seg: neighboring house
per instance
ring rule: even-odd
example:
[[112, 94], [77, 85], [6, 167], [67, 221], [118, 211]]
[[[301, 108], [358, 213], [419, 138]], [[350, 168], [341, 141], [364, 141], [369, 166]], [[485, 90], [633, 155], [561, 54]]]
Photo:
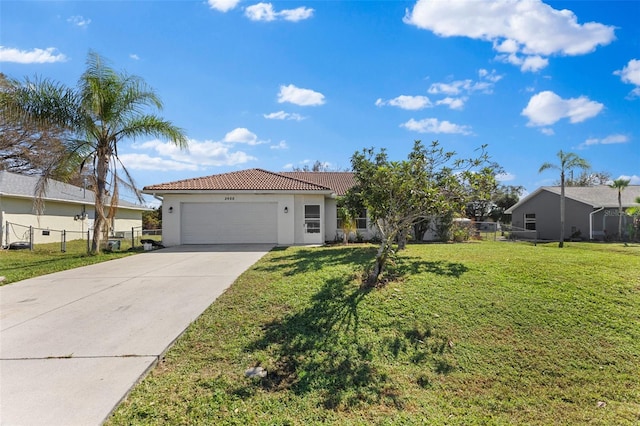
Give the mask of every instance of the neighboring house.
[[[320, 244], [340, 238], [337, 215], [337, 197], [344, 195], [348, 189], [354, 185], [354, 174], [349, 172], [272, 172], [260, 169], [245, 170], [148, 186], [143, 189], [144, 193], [162, 197], [163, 245], [170, 246], [184, 244], [208, 244], [263, 243], [282, 245], [303, 244]], [[358, 227], [366, 227], [366, 220], [357, 220]], [[364, 234], [368, 231], [363, 228], [358, 231]]]
[[[60, 242], [63, 229], [67, 240], [86, 238], [88, 230], [92, 229], [95, 216], [93, 191], [52, 180], [49, 180], [44, 198], [44, 209], [41, 215], [37, 215], [34, 206], [34, 196], [38, 177], [17, 174], [0, 170], [0, 226], [1, 234], [0, 241], [3, 246], [15, 241], [29, 241], [29, 227], [34, 227], [34, 243]], [[118, 205], [117, 213], [112, 225], [112, 236], [131, 235], [132, 229], [142, 227], [142, 212], [151, 209], [121, 200]]]
[[[618, 190], [605, 185], [589, 187], [565, 187], [565, 239], [574, 238], [579, 238], [587, 240], [604, 240], [608, 234], [612, 236], [618, 234]], [[560, 186], [540, 188], [521, 200], [505, 212], [512, 215], [512, 226], [520, 228], [537, 231], [537, 238], [544, 240], [557, 240], [560, 232]], [[640, 195], [640, 185], [630, 185], [622, 191], [622, 203], [623, 209], [639, 205], [634, 202]], [[632, 222], [632, 218], [627, 215], [623, 215], [623, 233]]]

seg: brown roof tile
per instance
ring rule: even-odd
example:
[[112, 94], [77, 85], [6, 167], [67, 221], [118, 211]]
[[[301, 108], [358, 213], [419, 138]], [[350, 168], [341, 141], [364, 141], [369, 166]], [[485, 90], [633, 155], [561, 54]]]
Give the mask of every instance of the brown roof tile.
[[326, 191], [335, 189], [323, 184], [309, 180], [300, 179], [293, 176], [271, 172], [261, 169], [251, 169], [177, 181], [153, 185], [145, 186], [144, 191], [149, 192], [153, 191], [174, 190], [227, 190], [231, 191], [236, 190], [240, 191], [245, 190], [270, 190], [293, 191]]
[[279, 174], [290, 177], [324, 186], [332, 189], [339, 196], [346, 194], [347, 190], [355, 185], [355, 178], [353, 172], [307, 172], [301, 171], [299, 172], [280, 172]]

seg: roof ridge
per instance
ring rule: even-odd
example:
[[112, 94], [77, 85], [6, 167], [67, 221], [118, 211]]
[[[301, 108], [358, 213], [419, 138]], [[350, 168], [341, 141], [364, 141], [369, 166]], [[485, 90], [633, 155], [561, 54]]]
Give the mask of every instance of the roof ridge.
[[265, 169], [259, 168], [255, 168], [251, 169], [243, 170], [245, 171], [249, 171], [254, 170], [259, 171], [286, 179], [304, 183], [312, 185], [322, 189], [331, 190], [331, 188], [319, 184], [315, 182], [308, 181], [284, 175], [282, 173], [270, 171]]
[[[319, 184], [315, 182], [309, 180], [305, 180], [297, 178], [298, 177], [287, 176], [281, 173], [297, 173], [295, 172], [269, 172], [289, 179], [291, 179], [300, 182], [313, 185], [324, 189], [331, 190], [333, 191], [333, 189], [327, 186]], [[321, 173], [319, 172], [300, 172], [303, 173]]]

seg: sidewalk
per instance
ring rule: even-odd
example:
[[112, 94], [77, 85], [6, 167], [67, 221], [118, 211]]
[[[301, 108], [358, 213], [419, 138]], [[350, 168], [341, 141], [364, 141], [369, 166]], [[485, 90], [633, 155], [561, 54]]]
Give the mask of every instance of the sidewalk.
[[155, 251], [31, 279], [0, 287], [0, 425], [100, 425], [132, 387], [156, 362], [164, 352], [197, 317], [248, 268], [270, 250], [272, 246], [256, 245], [231, 245], [227, 246], [185, 246]]

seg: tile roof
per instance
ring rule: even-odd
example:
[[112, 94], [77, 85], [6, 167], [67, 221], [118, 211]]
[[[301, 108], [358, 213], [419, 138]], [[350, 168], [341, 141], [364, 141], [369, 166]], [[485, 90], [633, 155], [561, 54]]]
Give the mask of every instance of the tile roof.
[[208, 176], [146, 186], [144, 187], [143, 191], [149, 193], [156, 191], [181, 191], [214, 190], [237, 191], [321, 191], [326, 192], [334, 190], [330, 186], [309, 180], [302, 179], [282, 173], [275, 173], [261, 169], [255, 168], [251, 169]]
[[[4, 171], [0, 171], [0, 196], [4, 196], [24, 198], [33, 198], [35, 194], [36, 186], [40, 176], [24, 175]], [[76, 186], [50, 179], [48, 183], [43, 199], [46, 201], [60, 201], [81, 204], [94, 204], [94, 193], [90, 190], [86, 190]], [[149, 210], [145, 207], [132, 203], [123, 200], [119, 200], [118, 207]]]
[[281, 175], [287, 176], [325, 186], [332, 189], [337, 195], [341, 196], [346, 194], [347, 190], [355, 185], [355, 176], [353, 172], [307, 172], [302, 171], [298, 172], [280, 172]]

